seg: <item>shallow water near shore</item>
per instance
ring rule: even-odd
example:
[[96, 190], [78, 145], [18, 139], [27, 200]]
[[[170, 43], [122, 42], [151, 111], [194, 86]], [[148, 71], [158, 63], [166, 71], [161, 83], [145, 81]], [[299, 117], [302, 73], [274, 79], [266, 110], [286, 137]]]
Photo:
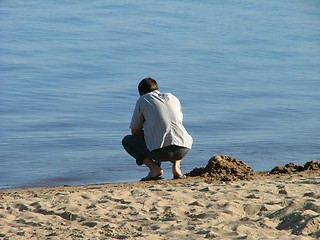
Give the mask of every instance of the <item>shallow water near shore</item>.
[[[0, 39], [0, 188], [11, 188], [37, 186], [69, 185], [137, 181], [147, 173], [146, 167], [135, 167], [135, 161], [122, 149], [121, 139], [130, 132], [129, 124], [136, 99], [138, 82], [148, 75], [158, 80], [161, 91], [174, 93], [182, 103], [186, 127], [194, 139], [193, 148], [183, 162], [182, 171], [187, 172], [196, 167], [204, 167], [212, 155], [226, 154], [242, 160], [257, 171], [269, 171], [275, 166], [293, 162], [302, 164], [310, 160], [319, 160], [320, 138], [320, 5], [318, 1], [226, 1], [220, 2], [198, 1], [107, 1], [74, 2], [66, 1], [23, 1], [18, 0], [0, 2]], [[167, 178], [171, 178], [169, 163], [163, 163]]]

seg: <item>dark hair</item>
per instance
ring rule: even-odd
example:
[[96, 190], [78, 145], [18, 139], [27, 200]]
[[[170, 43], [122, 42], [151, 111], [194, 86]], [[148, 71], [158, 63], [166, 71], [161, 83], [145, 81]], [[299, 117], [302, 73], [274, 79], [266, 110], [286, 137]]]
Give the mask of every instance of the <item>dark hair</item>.
[[138, 86], [138, 90], [140, 95], [141, 96], [150, 92], [155, 91], [153, 90], [158, 90], [158, 85], [156, 81], [150, 77], [148, 77], [142, 80], [141, 81]]

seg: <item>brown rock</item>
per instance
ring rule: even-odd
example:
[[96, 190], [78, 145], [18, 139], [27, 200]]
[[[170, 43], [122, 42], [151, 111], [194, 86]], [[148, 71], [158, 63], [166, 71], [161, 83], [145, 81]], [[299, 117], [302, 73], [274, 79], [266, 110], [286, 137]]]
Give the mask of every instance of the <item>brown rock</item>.
[[320, 169], [320, 160], [318, 161], [312, 161], [306, 162], [304, 166], [304, 170], [319, 171]]
[[306, 163], [305, 164], [304, 166], [295, 164], [291, 162], [292, 163], [289, 163], [284, 166], [277, 166], [270, 171], [270, 174], [289, 174], [306, 171], [320, 171], [320, 160], [318, 161], [310, 161]]
[[242, 161], [226, 155], [222, 155], [218, 156], [213, 156], [208, 162], [207, 166], [204, 168], [195, 168], [187, 175], [192, 176], [206, 176], [214, 178], [221, 181], [247, 180], [252, 180], [255, 174], [254, 170]]

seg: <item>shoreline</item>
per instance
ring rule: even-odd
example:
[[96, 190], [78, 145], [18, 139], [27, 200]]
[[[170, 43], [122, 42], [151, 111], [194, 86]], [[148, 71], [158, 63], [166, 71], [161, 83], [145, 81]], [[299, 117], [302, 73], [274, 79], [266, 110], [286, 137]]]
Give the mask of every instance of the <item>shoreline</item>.
[[[133, 186], [143, 184], [143, 183], [144, 182], [140, 182], [137, 178], [137, 181], [130, 181], [103, 183], [82, 184], [76, 185], [69, 185], [65, 184], [65, 185], [43, 186], [28, 186], [24, 187], [8, 188], [0, 188], [0, 194], [3, 192], [19, 191], [28, 190], [34, 190], [49, 189], [68, 188], [87, 187], [102, 186], [100, 187], [107, 186], [113, 187], [118, 186], [126, 186], [124, 185]], [[175, 179], [175, 180], [168, 178], [164, 178], [164, 179], [157, 181], [150, 181], [150, 182], [160, 184], [164, 182], [168, 182], [172, 181], [177, 183], [181, 181], [184, 183], [185, 179]], [[189, 177], [186, 179], [196, 181], [199, 179], [199, 181], [203, 181], [205, 179], [210, 179], [210, 177]], [[255, 172], [258, 177], [270, 175], [268, 171], [258, 171], [260, 172]], [[218, 182], [219, 180], [212, 179], [213, 182], [214, 180]], [[149, 183], [148, 181], [144, 183]]]
[[0, 190], [0, 239], [61, 239], [62, 235], [66, 239], [220, 239], [315, 239], [320, 238], [320, 171], [305, 172], [300, 173], [271, 175], [265, 172], [258, 172], [253, 180], [242, 180], [226, 182], [216, 180], [209, 177], [189, 177], [185, 179], [103, 184], [97, 184], [77, 186], [64, 186]]

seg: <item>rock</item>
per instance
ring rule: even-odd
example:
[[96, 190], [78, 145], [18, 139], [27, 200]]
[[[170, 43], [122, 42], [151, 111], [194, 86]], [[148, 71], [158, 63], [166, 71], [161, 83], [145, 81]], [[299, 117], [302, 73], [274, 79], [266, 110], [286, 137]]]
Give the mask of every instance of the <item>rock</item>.
[[316, 171], [320, 171], [320, 160], [318, 161], [312, 161], [306, 162], [304, 166], [304, 170]]
[[207, 166], [204, 168], [196, 168], [186, 175], [191, 176], [196, 176], [211, 177], [217, 180], [223, 181], [246, 180], [250, 180], [254, 179], [255, 174], [254, 170], [242, 161], [226, 155], [222, 155], [218, 156], [213, 156], [208, 162]]
[[270, 174], [289, 174], [306, 171], [320, 171], [320, 160], [318, 161], [310, 161], [305, 163], [304, 166], [295, 164], [291, 162], [287, 164], [284, 166], [277, 166], [270, 171]]
[[97, 227], [97, 222], [89, 221], [87, 222], [82, 223], [83, 226], [87, 226], [91, 228], [95, 227], [96, 225]]

